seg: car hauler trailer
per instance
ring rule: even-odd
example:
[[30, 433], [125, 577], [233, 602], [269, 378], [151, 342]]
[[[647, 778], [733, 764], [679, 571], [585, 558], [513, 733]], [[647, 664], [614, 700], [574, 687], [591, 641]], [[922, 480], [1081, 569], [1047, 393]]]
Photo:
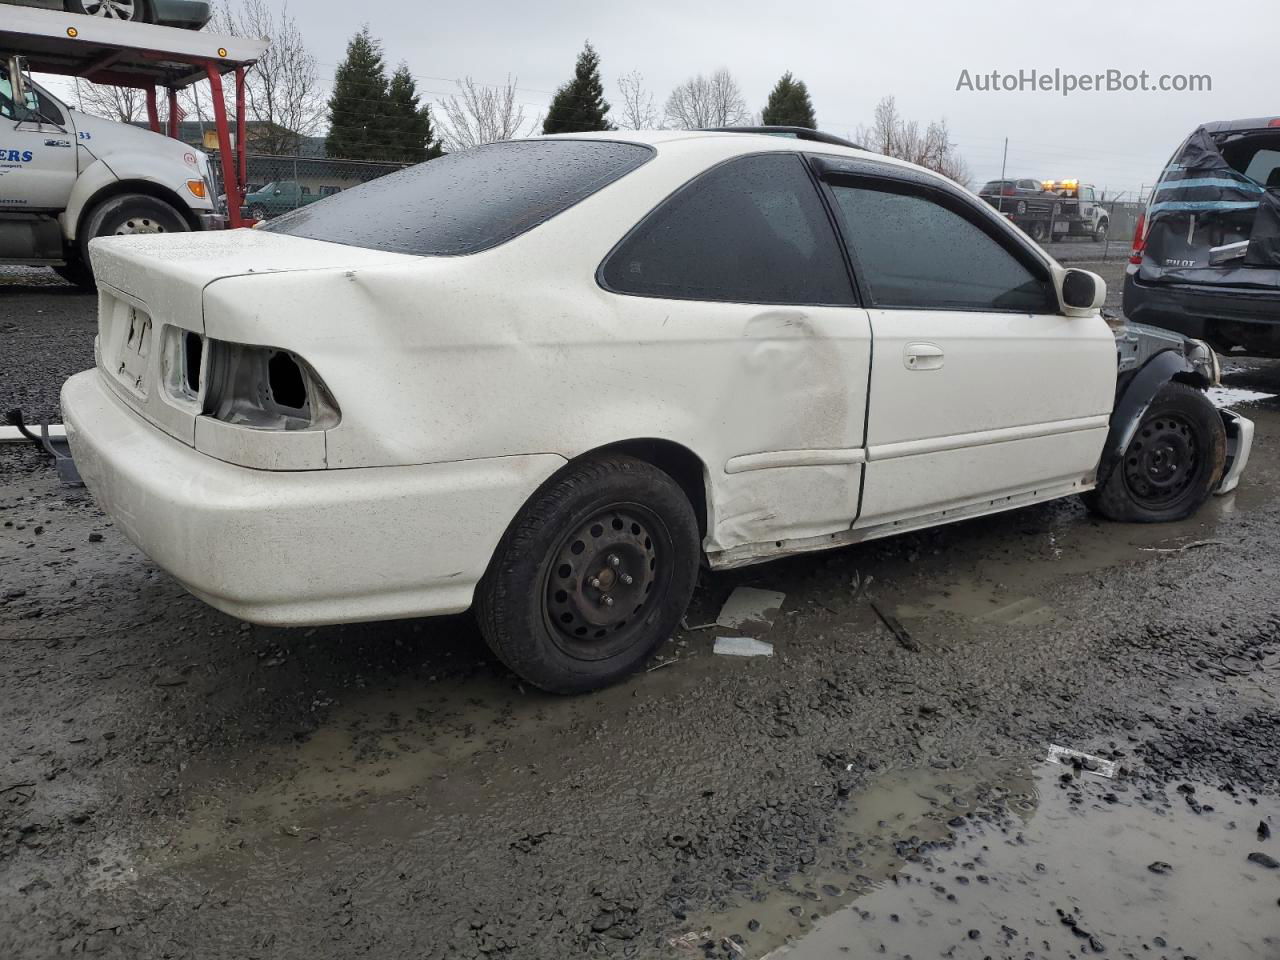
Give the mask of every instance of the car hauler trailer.
[[[246, 178], [244, 88], [246, 72], [266, 51], [266, 41], [7, 5], [0, 17], [0, 262], [49, 265], [78, 283], [90, 281], [87, 241], [104, 234], [239, 227]], [[79, 113], [30, 79], [32, 73], [61, 75], [145, 91], [150, 130]], [[178, 141], [177, 91], [204, 80], [209, 82], [219, 149], [220, 170], [213, 170], [203, 153]], [[234, 89], [234, 138], [223, 83], [229, 75]], [[162, 130], [157, 99], [161, 88], [168, 97], [168, 130]], [[226, 193], [225, 210], [218, 205], [221, 191]]]

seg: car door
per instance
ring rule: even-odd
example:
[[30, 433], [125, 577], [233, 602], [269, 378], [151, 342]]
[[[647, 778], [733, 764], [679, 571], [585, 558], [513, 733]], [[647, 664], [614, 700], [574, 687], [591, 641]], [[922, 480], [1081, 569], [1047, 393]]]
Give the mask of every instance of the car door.
[[0, 64], [0, 154], [0, 209], [32, 211], [59, 211], [64, 210], [77, 176], [76, 133], [69, 125], [66, 113], [49, 97], [27, 83], [23, 102], [17, 101], [7, 66]]
[[1115, 384], [1115, 341], [1103, 318], [1071, 318], [1061, 314], [1049, 264], [979, 203], [937, 178], [880, 164], [824, 165], [823, 175], [871, 322], [874, 356], [869, 394], [866, 473], [858, 526], [869, 527], [935, 515], [997, 508], [1008, 503], [1059, 495], [1087, 485], [1092, 479], [1107, 431]]
[[841, 245], [812, 174], [799, 153], [774, 151], [728, 159], [692, 178], [643, 218], [606, 258], [597, 274], [618, 328], [628, 331], [627, 370], [644, 370], [664, 404], [664, 437], [696, 452], [706, 465], [708, 497], [707, 551], [725, 564], [791, 548], [798, 541], [846, 533], [856, 513], [864, 453], [865, 408], [870, 367], [870, 326], [866, 311], [857, 304]]

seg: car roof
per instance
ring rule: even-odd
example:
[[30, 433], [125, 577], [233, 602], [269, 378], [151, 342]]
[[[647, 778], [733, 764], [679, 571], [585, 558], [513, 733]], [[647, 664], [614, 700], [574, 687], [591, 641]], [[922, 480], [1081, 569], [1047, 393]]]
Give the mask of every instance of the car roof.
[[820, 141], [806, 140], [775, 134], [728, 130], [616, 130], [606, 131], [544, 135], [532, 139], [591, 139], [638, 143], [660, 148], [667, 145], [698, 150], [699, 145], [705, 145], [708, 153], [748, 154], [773, 151], [784, 152], [799, 152], [853, 158], [915, 171], [948, 183], [953, 182], [933, 171], [910, 162], [883, 155], [867, 149]]
[[1257, 130], [1274, 129], [1280, 130], [1280, 117], [1262, 117], [1238, 120], [1209, 122], [1202, 126], [1209, 134], [1241, 132]]

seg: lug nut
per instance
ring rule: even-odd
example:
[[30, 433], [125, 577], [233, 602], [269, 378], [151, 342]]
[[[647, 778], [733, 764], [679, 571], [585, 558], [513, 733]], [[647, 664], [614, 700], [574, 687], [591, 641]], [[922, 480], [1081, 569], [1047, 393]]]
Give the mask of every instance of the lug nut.
[[617, 568], [620, 564], [620, 559], [615, 555], [608, 555], [608, 563], [612, 566]]
[[597, 589], [601, 588], [601, 582], [599, 578], [595, 577], [590, 580], [590, 586]]
[[614, 603], [614, 599], [609, 595], [605, 595], [602, 599], [603, 604], [607, 607], [611, 607]]
[[633, 582], [633, 578], [631, 575], [623, 573], [620, 577], [623, 584], [627, 585], [631, 585]]

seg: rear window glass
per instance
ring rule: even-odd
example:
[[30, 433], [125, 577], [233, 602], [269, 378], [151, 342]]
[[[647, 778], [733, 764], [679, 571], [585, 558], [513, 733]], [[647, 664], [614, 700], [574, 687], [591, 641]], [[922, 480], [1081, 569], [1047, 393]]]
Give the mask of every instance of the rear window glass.
[[653, 148], [633, 143], [585, 140], [528, 140], [489, 144], [442, 157], [341, 192], [275, 219], [261, 229], [272, 232], [391, 252], [421, 255], [463, 255], [491, 248], [537, 226], [641, 165], [653, 155]]

